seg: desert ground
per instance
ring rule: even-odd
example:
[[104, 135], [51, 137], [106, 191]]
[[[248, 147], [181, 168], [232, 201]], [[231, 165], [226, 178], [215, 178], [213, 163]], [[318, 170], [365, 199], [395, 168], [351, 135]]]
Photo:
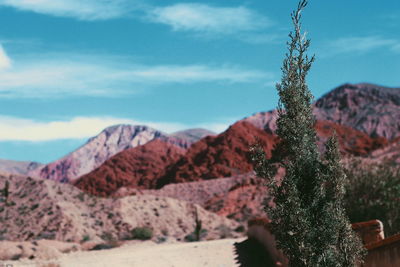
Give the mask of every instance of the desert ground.
[[241, 266], [236, 261], [235, 243], [243, 242], [246, 238], [238, 238], [236, 239], [227, 239], [186, 243], [171, 243], [157, 244], [151, 241], [140, 242], [135, 241], [114, 249], [97, 251], [80, 251], [63, 254], [58, 260], [43, 261], [34, 261], [24, 260], [9, 262], [3, 262], [3, 264], [9, 263], [13, 267], [106, 267], [110, 266], [117, 267], [135, 267], [152, 266], [169, 267], [198, 267], [202, 266], [223, 267]]

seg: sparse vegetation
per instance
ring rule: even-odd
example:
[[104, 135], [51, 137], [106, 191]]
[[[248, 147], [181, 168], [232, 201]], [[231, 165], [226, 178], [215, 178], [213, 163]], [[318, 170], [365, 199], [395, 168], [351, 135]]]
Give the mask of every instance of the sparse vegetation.
[[108, 243], [98, 244], [96, 245], [92, 248], [89, 250], [102, 250], [111, 249], [119, 246], [118, 245], [116, 242], [110, 242]]
[[82, 238], [81, 242], [85, 242], [90, 241], [90, 236], [88, 235], [84, 235]]
[[217, 229], [219, 232], [221, 240], [222, 239], [226, 238], [230, 238], [233, 237], [232, 233], [232, 229], [227, 226], [223, 224], [222, 224], [218, 226]]
[[103, 240], [108, 242], [115, 241], [116, 239], [111, 232], [103, 232], [101, 236], [101, 237]]
[[84, 200], [85, 194], [82, 192], [80, 192], [77, 196], [76, 194], [76, 198], [78, 198], [82, 203]]
[[197, 233], [193, 232], [185, 236], [184, 239], [187, 242], [195, 242], [199, 241], [206, 236], [208, 232], [207, 229], [201, 229], [200, 233], [200, 237], [198, 240], [196, 234]]
[[346, 188], [346, 192], [344, 201], [346, 210], [349, 217], [352, 222], [360, 222], [374, 219], [378, 219], [382, 221], [384, 226], [385, 235], [389, 236], [400, 232], [400, 211], [399, 207], [400, 199], [400, 168], [394, 164], [387, 162], [363, 165], [361, 161], [355, 160], [348, 166], [346, 171], [349, 178]]
[[37, 204], [32, 205], [30, 209], [32, 210], [30, 211], [32, 211], [39, 207], [39, 204], [35, 203]]
[[236, 232], [241, 233], [245, 231], [245, 227], [242, 225], [239, 226], [233, 230]]
[[151, 228], [147, 227], [137, 227], [133, 229], [132, 228], [131, 235], [132, 239], [144, 240], [148, 240], [152, 238], [153, 236], [153, 231]]

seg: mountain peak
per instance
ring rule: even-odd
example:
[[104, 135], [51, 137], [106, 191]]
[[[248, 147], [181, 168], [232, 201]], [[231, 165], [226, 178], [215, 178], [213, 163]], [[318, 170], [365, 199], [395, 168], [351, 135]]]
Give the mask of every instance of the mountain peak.
[[154, 139], [159, 138], [168, 139], [168, 135], [147, 126], [139, 125], [115, 125], [105, 129], [96, 136], [89, 139], [86, 144], [62, 158], [56, 161], [36, 169], [29, 173], [30, 175], [47, 179], [55, 180], [64, 182], [68, 182], [77, 178], [87, 173], [100, 166], [107, 159], [121, 151], [129, 148], [142, 145]]
[[351, 127], [366, 133], [372, 137], [376, 137], [380, 136], [385, 138], [392, 139], [399, 135], [400, 121], [397, 119], [400, 114], [400, 88], [392, 88], [366, 83], [361, 83], [357, 84], [345, 84], [338, 87], [323, 96], [314, 103], [314, 113], [318, 119], [331, 121]]

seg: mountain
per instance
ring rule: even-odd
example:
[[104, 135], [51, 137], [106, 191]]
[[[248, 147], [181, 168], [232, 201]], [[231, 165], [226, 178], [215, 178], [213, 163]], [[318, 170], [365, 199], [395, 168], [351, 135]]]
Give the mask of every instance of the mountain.
[[157, 181], [157, 189], [167, 184], [203, 180], [221, 177], [227, 177], [251, 171], [253, 167], [250, 160], [249, 147], [258, 141], [264, 148], [267, 155], [270, 156], [272, 148], [277, 141], [276, 137], [257, 128], [251, 124], [246, 122], [239, 122], [234, 124], [222, 134], [215, 136], [208, 136], [193, 144], [188, 150], [184, 156], [180, 158], [177, 162], [168, 167], [166, 174]]
[[98, 135], [89, 139], [86, 144], [71, 153], [60, 159], [29, 172], [29, 175], [36, 177], [64, 182], [69, 182], [93, 170], [101, 165], [105, 161], [112, 156], [126, 149], [144, 144], [154, 139], [159, 138], [173, 142], [177, 142], [176, 138], [170, 139], [166, 134], [146, 126], [121, 125], [117, 125], [105, 129]]
[[[123, 151], [108, 160], [98, 168], [76, 180], [74, 185], [86, 192], [99, 196], [110, 196], [122, 187], [141, 189], [147, 189], [160, 188], [168, 184], [204, 180], [222, 177], [228, 177], [249, 172], [253, 169], [249, 156], [249, 147], [256, 142], [256, 137], [264, 147], [268, 157], [272, 156], [271, 151], [278, 140], [276, 136], [256, 127], [250, 123], [243, 121], [231, 126], [227, 131], [216, 136], [207, 136], [191, 146], [186, 152], [178, 147], [159, 140], [155, 140], [143, 145]], [[366, 134], [348, 127], [328, 121], [317, 121], [316, 126], [320, 150], [324, 151], [324, 144], [334, 131], [337, 133], [342, 153], [356, 155], [366, 155], [376, 149], [384, 146], [387, 142], [385, 138], [373, 139]]]
[[166, 197], [148, 195], [130, 196], [119, 198], [98, 198], [86, 194], [70, 184], [65, 184], [50, 180], [34, 179], [30, 177], [13, 175], [4, 176], [0, 174], [0, 188], [4, 188], [5, 181], [9, 181], [9, 189], [8, 204], [4, 206], [4, 196], [0, 196], [3, 201], [0, 206], [0, 240], [19, 241], [32, 241], [42, 239], [51, 239], [70, 242], [80, 242], [87, 238], [95, 242], [106, 242], [114, 239], [123, 240], [132, 237], [131, 230], [137, 227], [147, 227], [153, 229], [153, 240], [165, 239], [182, 240], [194, 230], [196, 211], [202, 223], [202, 228], [207, 230], [204, 239], [219, 239], [224, 233], [221, 225], [234, 236], [239, 236], [233, 231], [240, 225], [236, 222], [205, 210], [199, 205]]
[[121, 152], [108, 159], [99, 167], [93, 171], [75, 180], [74, 185], [80, 189], [93, 195], [100, 196], [108, 196], [112, 194], [121, 187], [151, 188], [155, 178], [159, 177], [164, 172], [166, 167], [179, 159], [184, 154], [185, 150], [175, 145], [161, 141], [160, 139], [156, 139], [143, 145], [128, 149]]
[[[367, 134], [371, 137], [383, 137], [390, 140], [400, 135], [400, 104], [400, 88], [390, 88], [364, 83], [358, 84], [345, 84], [334, 89], [317, 100], [313, 105], [313, 112], [317, 120], [329, 121], [355, 129]], [[244, 120], [271, 133], [275, 132], [276, 126], [277, 110], [273, 110], [266, 112], [260, 112], [244, 119]]]
[[0, 159], [0, 171], [3, 172], [13, 174], [22, 174], [24, 175], [31, 171], [32, 171], [42, 166], [42, 164], [35, 162], [21, 161], [17, 161]]
[[360, 84], [345, 84], [326, 94], [316, 101], [314, 105], [314, 113], [318, 119], [329, 120], [343, 125], [348, 126], [366, 133], [372, 137], [384, 137], [390, 140], [400, 135], [400, 88], [389, 88], [371, 84], [362, 83]]
[[190, 129], [177, 132], [170, 134], [172, 135], [169, 136], [174, 137], [184, 140], [189, 143], [194, 143], [203, 138], [207, 136], [212, 136], [217, 134], [213, 132], [206, 129], [200, 128], [193, 128], [195, 129]]
[[[233, 125], [225, 132], [216, 136], [204, 138], [191, 146], [183, 157], [168, 167], [164, 176], [158, 179], [157, 184], [157, 188], [172, 183], [177, 183], [210, 179], [220, 177], [228, 177], [252, 171], [253, 167], [249, 157], [249, 147], [258, 141], [264, 147], [267, 157], [271, 157], [271, 152], [278, 139], [276, 135], [267, 132], [246, 121], [239, 121]], [[341, 151], [345, 154], [360, 155], [365, 155], [378, 148], [385, 146], [388, 141], [384, 138], [371, 138], [366, 134], [348, 127], [328, 121], [317, 121], [316, 126], [319, 148], [323, 151], [325, 142], [335, 131], [338, 137]]]

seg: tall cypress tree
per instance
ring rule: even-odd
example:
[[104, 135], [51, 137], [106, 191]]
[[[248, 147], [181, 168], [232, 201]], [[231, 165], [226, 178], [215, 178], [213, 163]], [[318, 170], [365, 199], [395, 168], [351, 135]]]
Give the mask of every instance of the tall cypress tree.
[[[277, 240], [277, 245], [289, 258], [290, 266], [352, 266], [361, 260], [363, 250], [360, 242], [353, 232], [342, 205], [344, 174], [340, 161], [337, 142], [335, 136], [326, 143], [326, 152], [322, 158], [318, 151], [316, 132], [314, 128], [315, 119], [312, 113], [312, 104], [313, 97], [306, 83], [306, 77], [314, 60], [314, 56], [310, 58], [305, 54], [311, 42], [301, 31], [301, 13], [307, 4], [307, 0], [301, 0], [297, 8], [291, 15], [294, 27], [294, 31], [289, 34], [288, 51], [283, 62], [281, 83], [276, 86], [280, 98], [278, 106], [277, 133], [281, 141], [274, 151], [279, 157], [274, 157], [275, 163], [265, 159], [265, 155], [260, 147], [253, 148], [253, 160], [255, 164], [255, 170], [258, 175], [267, 179], [269, 192], [274, 201], [274, 206], [265, 206], [271, 222], [271, 229]], [[280, 182], [275, 179], [277, 165], [285, 169], [285, 175]]]

